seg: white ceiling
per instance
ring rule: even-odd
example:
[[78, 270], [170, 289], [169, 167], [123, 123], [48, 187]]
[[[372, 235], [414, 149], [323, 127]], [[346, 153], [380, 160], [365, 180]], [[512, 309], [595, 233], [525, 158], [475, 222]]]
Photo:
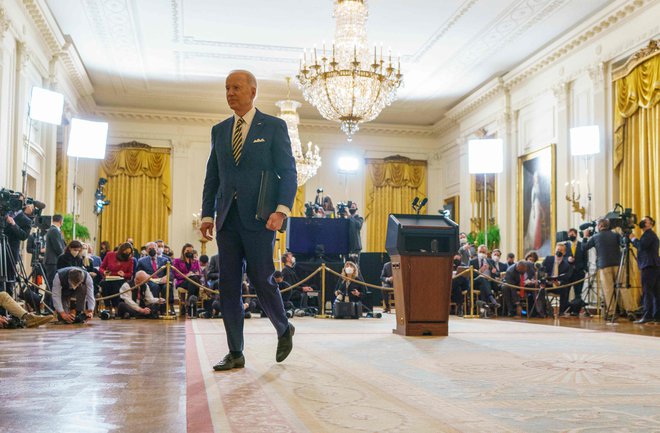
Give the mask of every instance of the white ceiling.
[[[285, 76], [295, 76], [303, 49], [334, 39], [333, 0], [46, 0], [63, 32], [71, 35], [94, 85], [94, 99], [100, 107], [211, 113], [229, 112], [224, 96], [224, 79], [228, 71], [239, 68], [252, 70], [260, 81], [258, 108], [276, 114], [274, 102], [286, 96]], [[399, 92], [399, 99], [375, 120], [380, 123], [430, 125], [438, 121], [444, 112], [485, 82], [509, 70], [614, 0], [370, 0], [369, 7], [368, 35], [370, 44], [382, 44], [401, 54], [405, 85]], [[314, 108], [305, 102], [300, 111], [302, 118], [321, 119]], [[292, 93], [292, 98], [304, 101], [297, 87]]]

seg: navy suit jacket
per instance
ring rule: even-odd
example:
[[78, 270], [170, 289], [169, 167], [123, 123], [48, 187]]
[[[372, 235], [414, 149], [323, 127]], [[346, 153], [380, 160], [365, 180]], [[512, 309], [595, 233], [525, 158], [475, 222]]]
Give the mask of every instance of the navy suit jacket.
[[[578, 272], [581, 271], [588, 272], [588, 254], [585, 248], [585, 242], [575, 241], [576, 245], [575, 260], [573, 264], [574, 270]], [[566, 258], [573, 256], [572, 251], [572, 242], [570, 241], [565, 242], [566, 248]]]
[[[558, 268], [558, 273], [560, 276], [558, 279], [561, 285], [567, 284], [570, 280], [572, 274], [572, 270], [570, 265], [567, 260], [567, 256], [564, 256]], [[542, 266], [547, 275], [551, 276], [553, 272], [553, 268], [555, 263], [555, 255], [547, 256], [543, 261]]]
[[[152, 262], [152, 258], [150, 256], [146, 256], [141, 258], [137, 261], [137, 265], [135, 268], [135, 272], [140, 271], [145, 271], [150, 276], [154, 271]], [[167, 264], [169, 259], [162, 257], [156, 257], [157, 269]], [[166, 275], [166, 270], [164, 269], [159, 271], [156, 277], [161, 278]]]
[[216, 230], [220, 230], [231, 206], [236, 193], [238, 210], [243, 228], [252, 231], [265, 230], [265, 222], [256, 219], [257, 205], [262, 171], [274, 171], [280, 176], [279, 189], [277, 193], [277, 203], [292, 209], [297, 189], [297, 174], [286, 123], [282, 119], [264, 114], [257, 109], [244, 143], [241, 158], [237, 166], [232, 155], [232, 134], [234, 123], [234, 116], [227, 119], [212, 128], [211, 138], [212, 142], [210, 155], [207, 164], [202, 203], [202, 217], [213, 217], [217, 211]]
[[637, 259], [639, 268], [643, 269], [651, 267], [660, 267], [660, 258], [658, 254], [659, 246], [659, 238], [653, 230], [648, 230], [643, 233], [640, 239], [634, 239], [633, 244], [637, 250]]

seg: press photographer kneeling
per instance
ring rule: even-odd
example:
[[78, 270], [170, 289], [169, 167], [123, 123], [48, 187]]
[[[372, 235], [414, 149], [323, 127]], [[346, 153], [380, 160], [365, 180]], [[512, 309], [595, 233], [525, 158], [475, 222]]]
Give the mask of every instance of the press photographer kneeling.
[[[95, 301], [93, 283], [92, 279], [86, 271], [76, 267], [68, 267], [60, 270], [54, 275], [52, 293], [53, 303], [58, 316], [61, 320], [67, 323], [83, 323], [92, 317], [95, 306]], [[75, 310], [70, 310], [71, 299], [73, 296], [76, 300], [76, 306]]]

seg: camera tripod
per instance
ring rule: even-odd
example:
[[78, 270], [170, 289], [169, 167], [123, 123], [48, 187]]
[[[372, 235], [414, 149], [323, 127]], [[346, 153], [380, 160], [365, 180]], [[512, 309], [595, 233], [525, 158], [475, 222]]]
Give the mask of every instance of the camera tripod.
[[[621, 295], [621, 289], [631, 290], [630, 277], [630, 256], [636, 257], [634, 253], [630, 248], [631, 241], [627, 236], [623, 236], [623, 249], [617, 271], [614, 289], [609, 301], [606, 305], [607, 309], [606, 313], [610, 311], [610, 306], [613, 306], [613, 311], [610, 318], [610, 323], [614, 323], [616, 319], [617, 315], [616, 313]], [[634, 313], [630, 311], [626, 311], [629, 317], [634, 315]], [[624, 281], [624, 275], [625, 277], [625, 284]]]

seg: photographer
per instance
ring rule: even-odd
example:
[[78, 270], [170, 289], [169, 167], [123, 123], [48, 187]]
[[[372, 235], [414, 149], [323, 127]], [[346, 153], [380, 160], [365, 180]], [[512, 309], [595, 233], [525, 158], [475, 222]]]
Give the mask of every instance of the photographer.
[[[502, 291], [503, 303], [503, 314], [510, 317], [521, 316], [522, 312], [521, 301], [526, 295], [524, 290], [515, 288], [515, 286], [523, 287], [535, 284], [535, 268], [532, 262], [521, 260], [514, 265], [509, 267], [505, 274], [504, 281], [508, 284], [503, 285]], [[530, 312], [526, 313], [531, 316]]]
[[[54, 307], [61, 320], [67, 323], [80, 323], [92, 318], [92, 314], [95, 306], [95, 302], [93, 285], [93, 281], [87, 272], [77, 267], [69, 267], [57, 271], [53, 280], [53, 295], [52, 295]], [[74, 312], [70, 312], [70, 303], [73, 296], [76, 300], [76, 308]]]
[[[53, 318], [52, 316], [39, 316], [32, 313], [29, 313], [22, 308], [7, 292], [0, 292], [0, 309], [4, 309], [11, 315], [21, 321], [24, 326], [28, 328], [37, 327], [43, 324], [49, 323]], [[0, 315], [0, 328], [4, 327], [9, 324], [9, 320], [4, 315]]]
[[646, 216], [639, 222], [639, 226], [643, 233], [640, 239], [637, 239], [633, 233], [628, 236], [637, 250], [637, 259], [639, 268], [641, 271], [641, 278], [643, 290], [643, 313], [641, 318], [634, 323], [638, 324], [642, 324], [654, 321], [660, 321], [660, 258], [658, 254], [659, 244], [659, 238], [653, 230], [655, 222], [650, 216]]
[[[585, 252], [592, 248], [596, 248], [597, 259], [596, 263], [598, 270], [598, 276], [604, 293], [605, 313], [606, 320], [610, 320], [617, 310], [614, 304], [615, 296], [615, 288], [617, 277], [617, 273], [621, 258], [621, 252], [620, 247], [622, 239], [620, 235], [610, 229], [610, 220], [602, 218], [597, 221], [598, 234], [591, 236], [589, 231], [584, 231], [584, 237], [588, 240], [585, 247]], [[627, 304], [625, 296], [623, 305]]]
[[[61, 228], [63, 221], [63, 217], [59, 213], [52, 216], [52, 224], [46, 233], [45, 254], [45, 269], [48, 286], [52, 288], [54, 279], [57, 272], [57, 263], [59, 256], [63, 253], [66, 246], [63, 236], [61, 232]], [[49, 307], [53, 308], [53, 302], [50, 295], [46, 294], [44, 301]]]
[[[353, 256], [356, 262], [359, 263], [359, 255], [362, 249], [361, 238], [361, 230], [364, 220], [357, 212], [358, 208], [356, 202], [348, 201], [349, 224], [348, 232], [349, 238], [349, 256]], [[347, 218], [344, 207], [340, 213], [342, 217]]]
[[126, 319], [133, 317], [140, 318], [158, 318], [161, 304], [165, 304], [165, 299], [154, 297], [151, 290], [148, 285], [149, 279], [149, 274], [144, 271], [138, 271], [135, 276], [135, 281], [136, 289], [130, 290], [130, 285], [127, 281], [120, 287], [120, 297], [121, 301], [118, 307], [118, 317]]

